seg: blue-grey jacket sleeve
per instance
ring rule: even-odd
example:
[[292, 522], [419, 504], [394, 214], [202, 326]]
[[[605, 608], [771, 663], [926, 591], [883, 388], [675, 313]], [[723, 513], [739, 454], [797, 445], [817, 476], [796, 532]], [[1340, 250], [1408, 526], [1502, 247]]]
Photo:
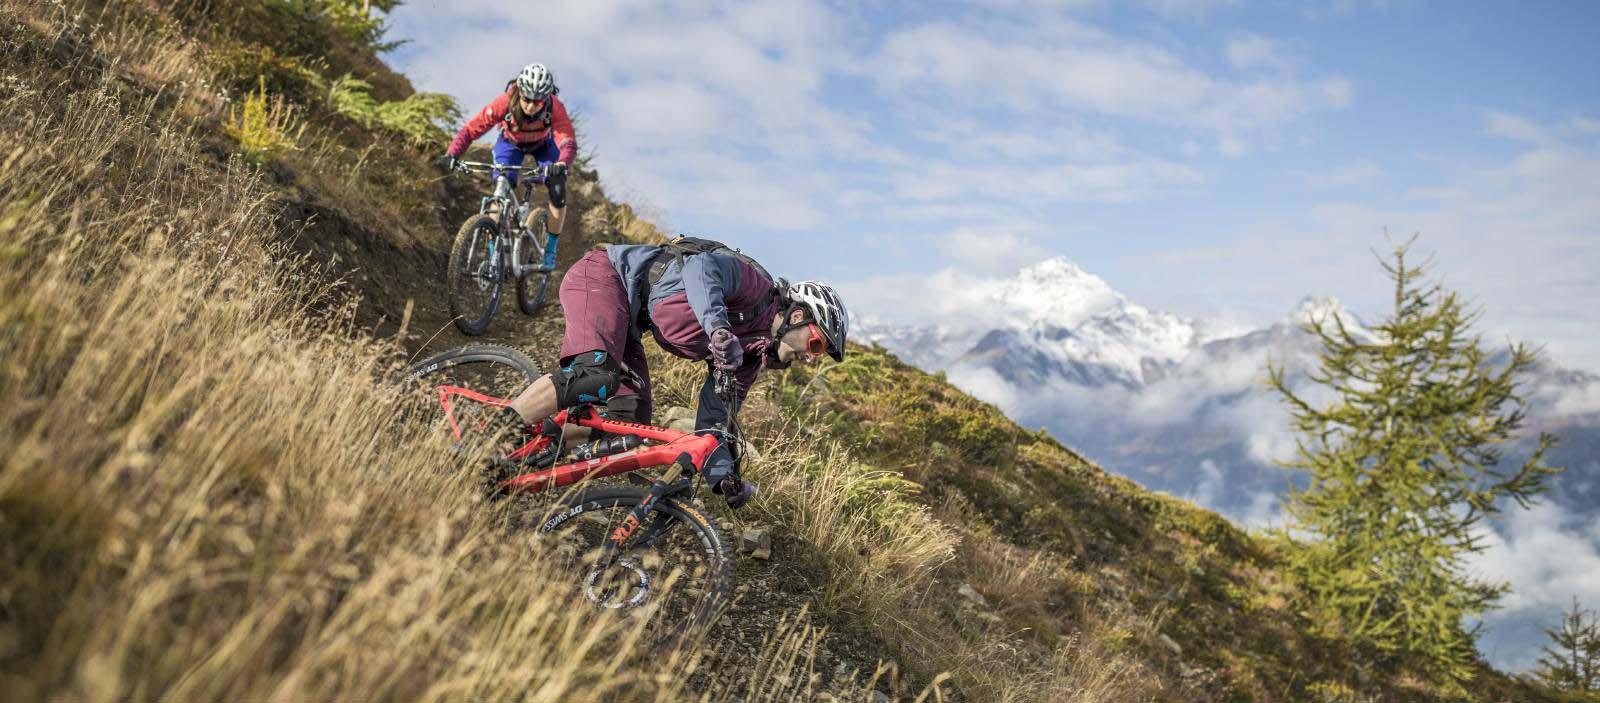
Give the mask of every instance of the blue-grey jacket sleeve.
[[737, 291], [739, 282], [738, 259], [717, 254], [713, 252], [685, 257], [683, 267], [682, 278], [687, 300], [691, 309], [708, 336], [717, 329], [730, 326], [725, 299]]

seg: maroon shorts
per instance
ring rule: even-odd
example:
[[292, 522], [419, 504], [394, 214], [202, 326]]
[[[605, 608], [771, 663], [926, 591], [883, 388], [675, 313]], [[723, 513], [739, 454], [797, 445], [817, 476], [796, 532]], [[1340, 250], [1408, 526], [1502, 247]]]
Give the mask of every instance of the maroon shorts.
[[623, 282], [604, 251], [589, 251], [564, 273], [558, 294], [565, 320], [565, 329], [560, 355], [562, 365], [578, 354], [595, 351], [607, 352], [638, 379], [638, 384], [626, 379], [616, 393], [618, 397], [637, 395], [636, 422], [650, 422], [651, 410], [648, 366], [641, 340], [633, 335], [630, 305]]

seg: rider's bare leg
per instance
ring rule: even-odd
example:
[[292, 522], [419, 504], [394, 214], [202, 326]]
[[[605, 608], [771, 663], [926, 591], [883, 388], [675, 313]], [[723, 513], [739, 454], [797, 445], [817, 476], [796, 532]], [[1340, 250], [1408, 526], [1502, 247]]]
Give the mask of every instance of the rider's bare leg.
[[[547, 228], [549, 233], [558, 236], [562, 234], [566, 207], [559, 208], [549, 204], [548, 209]], [[531, 226], [532, 215], [530, 212], [528, 226]]]
[[[547, 374], [538, 379], [513, 400], [510, 407], [520, 415], [524, 421], [530, 424], [552, 416], [557, 410], [557, 399], [555, 387], [551, 375]], [[587, 438], [590, 433], [589, 428], [568, 424], [563, 429], [563, 441], [580, 441]]]
[[510, 407], [516, 411], [525, 421], [530, 423], [553, 415], [557, 409], [557, 400], [556, 391], [551, 375], [546, 374], [535, 381], [513, 400]]

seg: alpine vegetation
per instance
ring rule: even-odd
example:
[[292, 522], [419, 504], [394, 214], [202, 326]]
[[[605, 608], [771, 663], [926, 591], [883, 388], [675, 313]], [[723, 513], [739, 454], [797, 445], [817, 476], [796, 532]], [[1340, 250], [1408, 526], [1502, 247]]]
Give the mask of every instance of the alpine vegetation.
[[1502, 469], [1503, 445], [1517, 438], [1524, 421], [1524, 406], [1517, 382], [1535, 362], [1538, 353], [1522, 344], [1513, 345], [1506, 365], [1495, 369], [1472, 326], [1476, 317], [1457, 294], [1427, 279], [1425, 268], [1408, 262], [1409, 244], [1396, 246], [1384, 267], [1394, 285], [1393, 308], [1386, 320], [1369, 328], [1375, 338], [1356, 334], [1338, 317], [1313, 321], [1307, 326], [1322, 342], [1321, 366], [1309, 376], [1312, 383], [1333, 394], [1332, 403], [1319, 407], [1289, 384], [1283, 367], [1273, 367], [1270, 382], [1289, 406], [1298, 441], [1298, 455], [1284, 466], [1311, 474], [1309, 487], [1291, 492], [1287, 506], [1293, 529], [1306, 535], [1290, 552], [1291, 565], [1323, 627], [1352, 639], [1351, 666], [1386, 664], [1395, 657], [1419, 661], [1450, 683], [1471, 680], [1476, 656], [1473, 633], [1463, 622], [1492, 608], [1507, 586], [1480, 580], [1465, 570], [1466, 558], [1485, 549], [1483, 521], [1512, 503], [1526, 508], [1559, 470], [1542, 460], [1555, 438], [1542, 435], [1536, 450], [1510, 470]]

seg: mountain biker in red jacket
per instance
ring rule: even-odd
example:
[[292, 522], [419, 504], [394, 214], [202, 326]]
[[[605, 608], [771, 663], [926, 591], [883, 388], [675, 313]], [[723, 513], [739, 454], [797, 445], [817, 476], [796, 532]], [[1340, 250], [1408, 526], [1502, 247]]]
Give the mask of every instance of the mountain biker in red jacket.
[[[453, 169], [470, 144], [497, 125], [502, 129], [493, 147], [494, 164], [520, 166], [530, 154], [537, 165], [549, 167], [545, 181], [549, 196], [549, 214], [546, 225], [547, 242], [544, 268], [555, 268], [556, 241], [562, 232], [564, 221], [567, 172], [576, 157], [577, 139], [567, 111], [557, 95], [559, 91], [552, 72], [538, 62], [526, 66], [501, 94], [484, 107], [458, 131], [441, 161], [448, 168]], [[518, 181], [518, 171], [505, 171], [513, 188]]]
[[[843, 360], [849, 316], [837, 293], [829, 286], [809, 281], [792, 284], [771, 278], [756, 262], [725, 248], [686, 255], [673, 246], [615, 245], [587, 253], [567, 271], [558, 291], [566, 323], [559, 371], [536, 380], [506, 409], [493, 431], [498, 435], [510, 430], [517, 445], [524, 440], [532, 422], [541, 422], [540, 431], [554, 436], [563, 430], [545, 419], [560, 409], [586, 403], [605, 402], [608, 417], [645, 424], [651, 420], [650, 379], [641, 337], [648, 330], [665, 352], [692, 360], [709, 360], [715, 371], [735, 377], [740, 403], [762, 368], [785, 368], [793, 362], [811, 363], [825, 353], [837, 360]], [[755, 487], [738, 476], [729, 450], [725, 445], [712, 454], [703, 468], [705, 480], [735, 508], [752, 497]], [[716, 393], [714, 377], [709, 373], [698, 397], [697, 432], [728, 425], [730, 411]]]

